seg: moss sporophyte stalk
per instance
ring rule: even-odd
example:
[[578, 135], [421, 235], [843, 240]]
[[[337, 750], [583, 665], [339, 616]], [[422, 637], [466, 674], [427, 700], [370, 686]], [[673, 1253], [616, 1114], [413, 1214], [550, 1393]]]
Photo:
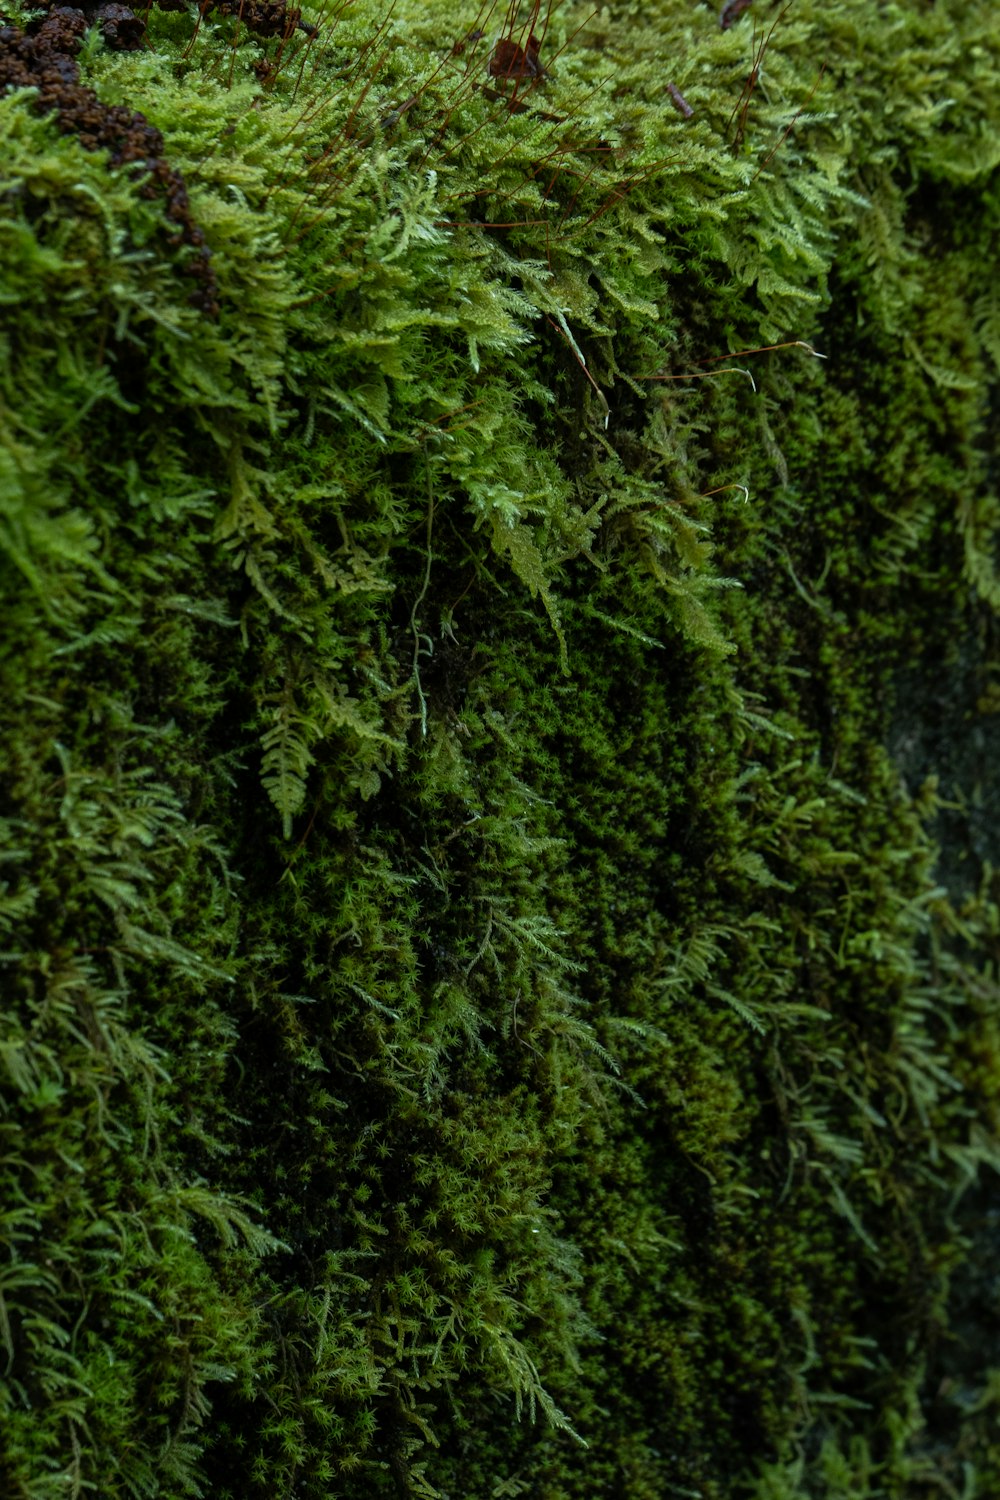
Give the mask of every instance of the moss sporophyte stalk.
[[992, 1500], [999, 1492], [995, 1170], [999, 1169], [997, 453], [1000, 353], [1000, 33], [986, 0], [532, 3], [342, 0], [300, 12], [275, 1], [31, 7], [8, 1], [0, 21], [0, 1460], [4, 1499], [497, 1499]]

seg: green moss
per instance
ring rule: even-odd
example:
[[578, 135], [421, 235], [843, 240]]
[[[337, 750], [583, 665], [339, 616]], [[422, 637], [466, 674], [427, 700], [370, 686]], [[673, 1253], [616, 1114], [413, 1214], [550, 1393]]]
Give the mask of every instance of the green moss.
[[7, 712], [1, 725], [0, 1490], [12, 1496], [490, 1496], [836, 1500], [996, 1493], [996, 1318], [989, 1181], [997, 1156], [996, 533], [998, 46], [989, 5], [803, 1], [721, 29], [712, 10], [678, 3], [554, 9], [541, 45], [545, 79], [504, 85], [486, 71], [500, 14], [477, 18], [429, 0], [385, 14], [367, 2], [318, 16], [319, 33], [260, 42], [231, 20], [151, 11], [145, 49], [114, 54], [92, 29], [79, 59], [85, 85], [156, 124], [212, 251], [219, 319], [190, 305], [189, 259], [149, 186], [61, 133], [25, 90], [0, 96], [0, 665]]

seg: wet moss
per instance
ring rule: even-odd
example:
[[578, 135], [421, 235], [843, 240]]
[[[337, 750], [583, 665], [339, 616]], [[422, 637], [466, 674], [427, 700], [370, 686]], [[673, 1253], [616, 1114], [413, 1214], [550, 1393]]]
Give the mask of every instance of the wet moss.
[[[204, 244], [182, 233], [165, 195], [16, 86], [0, 96], [0, 661], [8, 713], [0, 728], [2, 974], [0, 1488], [13, 1496], [670, 1496], [712, 1500], [994, 1494], [997, 1475], [989, 1174], [997, 1166], [997, 893], [992, 861], [997, 370], [997, 45], [987, 4], [798, 3], [774, 15], [673, 4], [462, 16], [429, 0], [412, 7], [343, 6], [256, 32], [228, 10], [149, 12], [142, 49], [115, 52], [87, 12], [71, 85], [154, 133]], [[50, 23], [19, 10], [0, 36], [7, 58]], [[213, 307], [192, 304], [190, 268], [210, 250]]]

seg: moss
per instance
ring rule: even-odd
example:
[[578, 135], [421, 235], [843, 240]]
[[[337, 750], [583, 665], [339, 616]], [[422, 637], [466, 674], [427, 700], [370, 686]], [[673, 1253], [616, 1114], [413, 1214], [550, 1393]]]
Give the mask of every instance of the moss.
[[[994, 1494], [997, 1354], [988, 1185], [997, 1161], [995, 765], [998, 49], [988, 5], [801, 0], [779, 12], [630, 4], [460, 16], [435, 0], [385, 13], [365, 0], [256, 36], [234, 15], [151, 9], [141, 50], [114, 52], [92, 25], [73, 66], [102, 109], [138, 111], [163, 140], [161, 177], [190, 194], [184, 235], [168, 200], [16, 89], [0, 96], [0, 570], [4, 591], [0, 926], [4, 984], [0, 1113], [0, 1489], [12, 1496], [700, 1496], [707, 1500]], [[539, 63], [508, 80], [490, 64], [498, 35]], [[218, 311], [191, 303], [191, 265], [209, 265]]]

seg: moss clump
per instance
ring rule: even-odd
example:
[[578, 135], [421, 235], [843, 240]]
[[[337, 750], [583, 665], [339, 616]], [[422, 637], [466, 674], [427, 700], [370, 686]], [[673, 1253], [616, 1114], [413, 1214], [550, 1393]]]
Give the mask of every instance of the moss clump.
[[[149, 183], [64, 129], [24, 87], [0, 96], [0, 448], [2, 973], [0, 1136], [0, 1490], [13, 1497], [492, 1496], [836, 1500], [996, 1494], [998, 1353], [987, 1174], [998, 1165], [997, 917], [995, 724], [1000, 50], [988, 5], [802, 0], [763, 20], [668, 2], [534, 16], [467, 16], [425, 0], [393, 10], [346, 4], [263, 38], [221, 12], [150, 11], [142, 50], [113, 52], [92, 25], [72, 66], [101, 107], [141, 113], [191, 202], [187, 236]], [[217, 312], [191, 304], [191, 267], [208, 247]], [[538, 66], [493, 68], [498, 37]]]

